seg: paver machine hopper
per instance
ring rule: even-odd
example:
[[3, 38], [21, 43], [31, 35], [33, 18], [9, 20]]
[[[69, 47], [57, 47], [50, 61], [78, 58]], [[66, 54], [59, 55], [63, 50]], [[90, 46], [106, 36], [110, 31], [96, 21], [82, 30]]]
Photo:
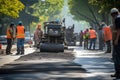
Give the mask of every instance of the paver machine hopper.
[[51, 22], [44, 22], [44, 36], [41, 41], [40, 46], [40, 52], [64, 52], [64, 35], [62, 29], [62, 24], [59, 22], [53, 21], [49, 21]]

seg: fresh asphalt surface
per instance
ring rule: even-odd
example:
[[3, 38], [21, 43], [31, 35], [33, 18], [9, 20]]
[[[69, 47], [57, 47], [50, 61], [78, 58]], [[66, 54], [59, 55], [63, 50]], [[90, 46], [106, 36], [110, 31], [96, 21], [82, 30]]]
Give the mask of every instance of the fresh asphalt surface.
[[[114, 73], [114, 69], [113, 64], [110, 59], [110, 54], [103, 54], [103, 51], [96, 51], [98, 50], [93, 51], [83, 50], [83, 48], [79, 47], [71, 47], [75, 49], [71, 52], [74, 54], [75, 58], [73, 60], [73, 58], [70, 54], [68, 59], [67, 55], [66, 58], [62, 55], [57, 55], [51, 56], [50, 55], [54, 53], [49, 53], [48, 52], [49, 56], [48, 54], [49, 57], [44, 56], [44, 54], [40, 55], [41, 54], [42, 53], [36, 52], [36, 51], [30, 54], [23, 56], [22, 56], [18, 59], [10, 63], [5, 65], [0, 68], [0, 80], [112, 80], [113, 78], [109, 77], [111, 76], [109, 75]], [[31, 50], [29, 47], [27, 50], [29, 54], [31, 51], [29, 53], [29, 49]], [[55, 53], [54, 54], [59, 54], [61, 53]], [[59, 58], [58, 56], [59, 56], [61, 57]], [[35, 55], [38, 54], [39, 54], [39, 55]]]

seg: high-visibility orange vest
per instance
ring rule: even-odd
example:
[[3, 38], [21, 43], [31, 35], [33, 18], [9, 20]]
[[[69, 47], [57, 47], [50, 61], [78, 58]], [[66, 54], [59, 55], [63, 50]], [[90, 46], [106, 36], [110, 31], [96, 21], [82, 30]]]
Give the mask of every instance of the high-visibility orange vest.
[[7, 34], [7, 38], [12, 38], [12, 35], [10, 33], [10, 27], [7, 28], [6, 36]]
[[24, 26], [17, 26], [17, 38], [25, 38]]
[[96, 35], [96, 31], [94, 30], [89, 30], [89, 34], [90, 38], [96, 38], [97, 36]]
[[104, 27], [103, 29], [104, 33], [103, 31], [104, 37], [104, 39], [105, 41], [112, 40], [112, 35], [111, 28], [108, 26]]

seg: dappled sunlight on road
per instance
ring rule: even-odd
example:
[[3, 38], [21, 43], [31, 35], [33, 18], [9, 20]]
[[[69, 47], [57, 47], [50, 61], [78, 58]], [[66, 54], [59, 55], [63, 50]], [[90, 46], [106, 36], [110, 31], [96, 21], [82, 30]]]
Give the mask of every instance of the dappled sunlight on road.
[[82, 69], [83, 68], [87, 70], [87, 72], [91, 72], [88, 74], [86, 72], [86, 76], [89, 77], [94, 77], [99, 76], [98, 78], [102, 79], [103, 76], [103, 79], [111, 80], [110, 74], [114, 73], [114, 67], [113, 63], [111, 59], [111, 53], [105, 54], [104, 51], [94, 50], [83, 50], [83, 48], [78, 47], [74, 49], [74, 51], [75, 53], [76, 51], [75, 56], [76, 57], [73, 62], [77, 63], [78, 64], [82, 65]]

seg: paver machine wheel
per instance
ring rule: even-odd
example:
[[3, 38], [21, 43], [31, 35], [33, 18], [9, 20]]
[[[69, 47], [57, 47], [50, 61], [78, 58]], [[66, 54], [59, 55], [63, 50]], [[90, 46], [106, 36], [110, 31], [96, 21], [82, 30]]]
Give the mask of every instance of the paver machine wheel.
[[62, 44], [58, 44], [46, 43], [42, 43], [40, 46], [40, 51], [43, 52], [64, 52], [64, 45]]

